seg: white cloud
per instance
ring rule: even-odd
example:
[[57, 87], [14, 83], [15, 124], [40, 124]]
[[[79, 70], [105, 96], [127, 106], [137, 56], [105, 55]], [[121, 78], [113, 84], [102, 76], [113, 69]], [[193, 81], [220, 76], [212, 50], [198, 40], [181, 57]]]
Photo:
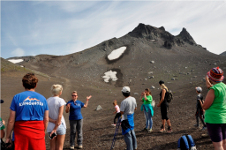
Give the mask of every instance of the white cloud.
[[[199, 2], [193, 1], [144, 1], [134, 1], [130, 2], [126, 1], [100, 1], [96, 2], [62, 1], [42, 1], [40, 2], [30, 2], [31, 6], [26, 2], [21, 2], [20, 9], [17, 8], [13, 2], [6, 6], [6, 3], [2, 3], [3, 12], [2, 15], [2, 50], [4, 50], [3, 57], [6, 57], [8, 50], [19, 47], [22, 49], [29, 49], [25, 54], [40, 54], [45, 53], [57, 55], [65, 55], [86, 49], [114, 37], [118, 38], [126, 34], [131, 31], [140, 23], [157, 27], [164, 26], [166, 30], [175, 35], [179, 34], [184, 26], [197, 43], [202, 45], [211, 51], [218, 54], [226, 50], [225, 48], [226, 22], [226, 3], [221, 1], [197, 1]], [[7, 7], [12, 6], [15, 9], [9, 9], [15, 13], [8, 12]], [[26, 18], [21, 12], [27, 13]], [[23, 7], [28, 9], [20, 11]], [[5, 14], [11, 14], [6, 17]], [[16, 27], [12, 25], [16, 23]], [[29, 10], [29, 13], [24, 12]]]
[[19, 48], [18, 48], [13, 51], [11, 53], [12, 56], [24, 56], [25, 52], [23, 49]]

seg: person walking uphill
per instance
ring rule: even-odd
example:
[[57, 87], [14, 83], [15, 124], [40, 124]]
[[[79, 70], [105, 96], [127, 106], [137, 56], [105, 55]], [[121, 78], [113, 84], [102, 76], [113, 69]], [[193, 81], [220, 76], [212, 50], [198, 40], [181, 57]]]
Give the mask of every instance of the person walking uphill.
[[72, 92], [72, 100], [69, 101], [66, 106], [66, 113], [69, 113], [70, 129], [70, 149], [74, 149], [75, 143], [75, 139], [76, 133], [77, 131], [77, 140], [78, 148], [81, 149], [83, 148], [82, 142], [83, 140], [82, 130], [83, 122], [83, 118], [81, 112], [81, 108], [86, 108], [88, 106], [88, 102], [91, 97], [92, 97], [91, 95], [86, 97], [87, 99], [85, 104], [82, 102], [78, 100], [78, 95], [76, 91]]
[[125, 98], [121, 103], [120, 108], [120, 112], [122, 116], [121, 122], [122, 130], [122, 135], [124, 135], [124, 139], [127, 146], [127, 150], [136, 150], [137, 148], [137, 143], [136, 136], [134, 130], [134, 110], [138, 109], [137, 108], [136, 98], [130, 96], [130, 89], [128, 86], [124, 86], [122, 90], [122, 93]]
[[209, 135], [212, 141], [215, 150], [226, 150], [226, 85], [222, 82], [224, 78], [223, 73], [223, 71], [218, 67], [214, 68], [213, 68], [207, 73], [206, 80], [206, 85], [209, 90], [205, 99], [205, 101], [203, 105], [202, 106], [203, 109], [205, 109], [205, 120]]
[[11, 141], [11, 133], [14, 127], [15, 142], [14, 140], [15, 147], [15, 150], [44, 150], [46, 149], [45, 144], [45, 131], [47, 127], [49, 120], [49, 109], [45, 97], [35, 91], [38, 82], [38, 78], [32, 73], [28, 73], [23, 77], [22, 81], [25, 91], [15, 95], [12, 100], [10, 108], [10, 116], [8, 121], [6, 139], [6, 143], [12, 142]]
[[152, 99], [153, 101], [150, 89], [145, 89], [144, 93], [143, 91], [141, 95], [140, 101], [144, 102], [143, 103], [141, 107], [141, 110], [144, 111], [145, 116], [146, 120], [146, 126], [143, 131], [145, 131], [152, 132], [152, 128], [153, 122], [152, 118], [154, 114], [153, 106], [151, 105], [152, 103]]
[[164, 85], [164, 81], [160, 80], [159, 83], [160, 86], [162, 90], [161, 89], [160, 96], [160, 101], [158, 105], [157, 106], [157, 107], [161, 107], [161, 108], [162, 124], [160, 132], [165, 132], [165, 125], [166, 121], [168, 125], [168, 131], [166, 132], [170, 133], [172, 132], [170, 119], [168, 118], [167, 113], [168, 104], [165, 98], [166, 97], [166, 93], [168, 90], [168, 88]]

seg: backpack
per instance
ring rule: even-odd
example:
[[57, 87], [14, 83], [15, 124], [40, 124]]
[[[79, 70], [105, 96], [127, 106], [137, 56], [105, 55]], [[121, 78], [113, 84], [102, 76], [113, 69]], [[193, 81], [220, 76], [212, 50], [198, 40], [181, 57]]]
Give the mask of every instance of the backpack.
[[195, 144], [195, 143], [191, 135], [185, 134], [181, 136], [178, 141], [178, 149], [176, 150], [197, 150]]
[[165, 99], [168, 103], [172, 102], [170, 101], [173, 100], [173, 96], [171, 91], [167, 91], [167, 89], [165, 95]]

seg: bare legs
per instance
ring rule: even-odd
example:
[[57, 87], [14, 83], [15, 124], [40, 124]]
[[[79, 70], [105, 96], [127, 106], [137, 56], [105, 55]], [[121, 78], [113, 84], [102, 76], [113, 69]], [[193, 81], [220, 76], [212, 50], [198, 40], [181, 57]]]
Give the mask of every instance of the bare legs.
[[50, 150], [63, 150], [64, 142], [65, 138], [65, 134], [63, 135], [57, 135], [57, 137], [51, 140], [50, 141]]
[[160, 132], [164, 132], [165, 130], [165, 123], [167, 122], [168, 127], [172, 128], [171, 127], [171, 124], [170, 119], [166, 120], [167, 119], [163, 119], [162, 122], [162, 127], [160, 131]]

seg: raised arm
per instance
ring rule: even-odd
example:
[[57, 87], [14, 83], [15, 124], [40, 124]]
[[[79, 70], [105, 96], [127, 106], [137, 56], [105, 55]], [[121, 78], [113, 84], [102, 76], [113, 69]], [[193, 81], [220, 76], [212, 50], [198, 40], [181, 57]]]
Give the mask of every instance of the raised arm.
[[213, 102], [215, 97], [214, 92], [214, 90], [212, 89], [210, 89], [207, 94], [206, 99], [205, 97], [205, 101], [203, 105], [201, 105], [204, 110], [206, 110], [211, 106]]
[[92, 96], [90, 95], [91, 96], [87, 96], [86, 99], [87, 99], [85, 104], [84, 105], [83, 109], [84, 108], [87, 108], [88, 104], [88, 102]]

